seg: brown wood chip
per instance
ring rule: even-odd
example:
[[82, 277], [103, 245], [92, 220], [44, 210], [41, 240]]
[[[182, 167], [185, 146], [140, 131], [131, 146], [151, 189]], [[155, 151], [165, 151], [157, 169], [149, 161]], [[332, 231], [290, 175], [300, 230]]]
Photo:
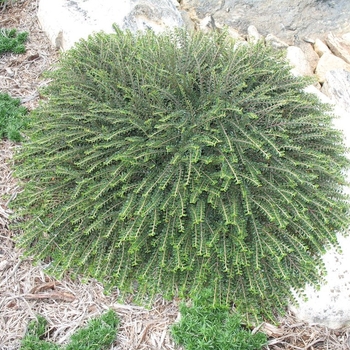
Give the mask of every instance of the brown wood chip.
[[29, 293], [24, 295], [24, 298], [27, 299], [44, 299], [68, 301], [72, 301], [76, 298], [75, 297], [73, 294], [64, 292], [53, 292], [49, 293], [39, 293], [31, 294]]

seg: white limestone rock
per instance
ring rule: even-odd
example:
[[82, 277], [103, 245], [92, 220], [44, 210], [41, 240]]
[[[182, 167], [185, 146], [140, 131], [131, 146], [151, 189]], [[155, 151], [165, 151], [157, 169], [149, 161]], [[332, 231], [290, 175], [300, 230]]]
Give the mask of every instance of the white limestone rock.
[[337, 329], [350, 326], [350, 255], [348, 254], [350, 247], [350, 238], [341, 236], [338, 237], [343, 253], [338, 253], [334, 247], [323, 256], [323, 260], [326, 266], [327, 270], [326, 284], [322, 285], [319, 291], [315, 291], [312, 287], [307, 286], [305, 293], [308, 299], [305, 301], [297, 298], [300, 306], [289, 306], [298, 318], [310, 324], [321, 324], [333, 329]]
[[287, 49], [287, 53], [286, 57], [289, 62], [293, 67], [291, 71], [295, 76], [309, 76], [313, 75], [313, 73], [309, 63], [304, 53], [299, 47], [293, 46], [289, 46]]
[[320, 58], [320, 59], [316, 68], [316, 74], [320, 83], [323, 83], [325, 80], [326, 73], [332, 70], [339, 69], [344, 69], [348, 71], [350, 71], [350, 64], [349, 64], [342, 59], [336, 56], [331, 53], [324, 53]]
[[248, 42], [255, 44], [256, 44], [259, 42], [264, 42], [264, 37], [259, 33], [257, 29], [254, 25], [250, 25], [247, 30], [248, 36]]
[[[323, 261], [327, 270], [326, 283], [317, 291], [310, 286], [306, 286], [305, 293], [307, 300], [305, 301], [296, 296], [299, 305], [290, 305], [290, 308], [298, 318], [311, 324], [321, 324], [333, 329], [338, 329], [346, 326], [350, 326], [350, 256], [349, 252], [350, 248], [350, 236], [337, 235], [341, 250], [341, 253], [334, 248], [327, 251], [323, 257]], [[313, 86], [309, 86], [306, 91], [317, 95], [322, 102], [334, 105], [334, 113], [336, 117], [333, 122], [335, 128], [343, 131], [345, 138], [345, 145], [350, 148], [350, 113], [346, 111]], [[346, 187], [344, 191], [350, 195], [350, 188]], [[350, 171], [347, 175], [348, 182], [350, 180]]]
[[350, 64], [350, 43], [349, 43], [341, 37], [337, 36], [332, 33], [331, 33], [327, 35], [326, 41], [327, 43], [332, 52], [337, 56], [341, 58], [346, 62]]
[[318, 54], [314, 51], [313, 44], [304, 41], [299, 43], [298, 43], [297, 47], [299, 47], [303, 52], [307, 61], [308, 61], [310, 67], [313, 73], [314, 73], [320, 58]]
[[350, 113], [350, 72], [343, 70], [337, 69], [339, 70], [332, 70], [326, 73], [325, 80], [323, 85], [321, 91], [326, 95], [335, 103], [340, 106], [346, 111]]
[[113, 33], [113, 22], [124, 29], [129, 29], [133, 31], [142, 30], [150, 28], [156, 32], [164, 31], [168, 26], [169, 28], [184, 26], [184, 22], [179, 11], [176, 7], [177, 3], [176, 0], [104, 0], [102, 6], [100, 0], [40, 0], [38, 11], [38, 18], [42, 28], [49, 38], [53, 45], [60, 49], [65, 50], [70, 49], [80, 38], [86, 38], [93, 33], [103, 31], [107, 33]]
[[318, 55], [320, 58], [323, 54], [327, 53], [331, 53], [331, 51], [325, 43], [321, 40], [317, 38], [315, 41], [314, 45], [314, 49], [315, 51]]

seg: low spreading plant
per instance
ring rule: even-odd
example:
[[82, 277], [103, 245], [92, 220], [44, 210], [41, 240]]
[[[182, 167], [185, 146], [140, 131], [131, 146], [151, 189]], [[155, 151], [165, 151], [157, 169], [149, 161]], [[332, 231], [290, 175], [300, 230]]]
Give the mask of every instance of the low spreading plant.
[[62, 57], [61, 63], [49, 74], [52, 81], [44, 93], [47, 99], [34, 113], [29, 138], [16, 158], [16, 174], [23, 188], [13, 205], [19, 217], [26, 218], [20, 226], [24, 230], [17, 243], [37, 259], [51, 258], [51, 271], [59, 275], [68, 270], [96, 277], [108, 286], [117, 286], [123, 291], [151, 297], [156, 294], [195, 296], [204, 288], [212, 288], [214, 301], [225, 305], [233, 301], [237, 310], [244, 314], [272, 317], [276, 308], [283, 309], [291, 295], [291, 286], [300, 292], [307, 282], [318, 286], [323, 270], [321, 256], [328, 246], [337, 243], [336, 233], [345, 230], [349, 223], [349, 204], [342, 190], [345, 169], [348, 165], [341, 133], [332, 128], [332, 114], [316, 97], [303, 91], [309, 80], [292, 76], [283, 54], [263, 45], [236, 45], [224, 32], [208, 35], [177, 30], [157, 35], [151, 31], [136, 34], [116, 28], [115, 35], [100, 33], [80, 42]]
[[28, 120], [26, 116], [27, 112], [26, 108], [20, 105], [20, 100], [12, 98], [10, 95], [6, 94], [0, 93], [0, 138], [7, 138], [13, 141], [20, 141], [22, 137], [21, 136], [21, 132], [28, 124]]
[[194, 299], [192, 306], [188, 306], [184, 303], [180, 305], [181, 318], [179, 322], [174, 324], [171, 328], [171, 335], [177, 345], [181, 345], [186, 350], [209, 350], [213, 349], [218, 350], [260, 350], [267, 342], [267, 338], [265, 334], [259, 332], [255, 334], [241, 325], [242, 319], [240, 315], [236, 313], [232, 313], [227, 306], [212, 304], [212, 292], [203, 291], [199, 297]]
[[24, 43], [27, 41], [28, 33], [29, 32], [20, 32], [20, 33], [15, 29], [10, 29], [0, 28], [0, 55], [8, 52], [12, 52], [17, 54], [24, 53], [26, 50]]
[[90, 320], [87, 326], [77, 331], [71, 336], [69, 344], [65, 346], [61, 346], [45, 340], [47, 329], [47, 322], [45, 318], [39, 315], [36, 320], [29, 323], [27, 331], [21, 345], [21, 350], [57, 350], [61, 349], [68, 350], [98, 350], [109, 349], [116, 337], [119, 320], [114, 311], [110, 310], [98, 318]]

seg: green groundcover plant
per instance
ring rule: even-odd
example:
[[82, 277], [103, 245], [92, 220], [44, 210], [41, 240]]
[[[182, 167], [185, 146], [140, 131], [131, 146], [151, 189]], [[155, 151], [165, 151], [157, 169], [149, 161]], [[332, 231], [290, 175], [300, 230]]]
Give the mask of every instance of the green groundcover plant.
[[90, 320], [87, 326], [77, 331], [71, 336], [70, 341], [66, 346], [61, 346], [45, 340], [47, 331], [47, 322], [45, 318], [39, 315], [36, 320], [29, 323], [27, 331], [21, 345], [21, 350], [72, 350], [98, 350], [109, 349], [116, 338], [119, 321], [118, 317], [113, 310], [110, 310], [98, 318]]
[[213, 298], [212, 291], [207, 292], [203, 291], [200, 296], [194, 300], [192, 306], [188, 306], [184, 303], [180, 305], [181, 319], [171, 327], [171, 334], [176, 344], [181, 346], [186, 350], [208, 350], [212, 349], [219, 350], [260, 350], [267, 342], [267, 338], [265, 334], [259, 332], [254, 334], [248, 329], [244, 328], [241, 324], [242, 319], [240, 315], [236, 313], [231, 313], [228, 307], [223, 305], [212, 305], [211, 301], [208, 297]]
[[116, 28], [115, 34], [100, 33], [80, 42], [62, 57], [61, 62], [49, 75], [52, 80], [44, 94], [48, 99], [34, 113], [28, 137], [16, 158], [16, 174], [24, 189], [13, 203], [19, 218], [26, 218], [19, 226], [24, 230], [17, 243], [38, 259], [51, 258], [50, 270], [58, 276], [68, 269], [95, 277], [109, 286], [117, 286], [123, 291], [151, 297], [157, 293], [165, 295], [196, 296], [204, 286], [214, 291], [213, 302], [227, 304], [233, 301], [238, 311], [245, 314], [273, 317], [272, 310], [282, 310], [291, 296], [290, 287], [301, 290], [307, 282], [318, 286], [323, 270], [321, 256], [329, 245], [337, 243], [336, 234], [348, 227], [348, 201], [342, 190], [347, 162], [341, 133], [332, 129], [332, 116], [316, 97], [302, 90], [310, 81], [292, 76], [283, 54], [263, 45], [236, 45], [225, 32], [208, 35], [177, 30], [157, 35], [151, 31], [136, 34]]
[[20, 100], [12, 98], [11, 96], [5, 93], [0, 93], [0, 138], [7, 138], [13, 141], [21, 141], [21, 131], [28, 125], [27, 116], [26, 117], [27, 112], [26, 108], [20, 105]]
[[15, 29], [10, 29], [0, 28], [0, 55], [8, 52], [12, 52], [17, 54], [24, 53], [26, 50], [24, 43], [26, 42], [28, 36], [28, 32], [20, 32], [20, 33]]

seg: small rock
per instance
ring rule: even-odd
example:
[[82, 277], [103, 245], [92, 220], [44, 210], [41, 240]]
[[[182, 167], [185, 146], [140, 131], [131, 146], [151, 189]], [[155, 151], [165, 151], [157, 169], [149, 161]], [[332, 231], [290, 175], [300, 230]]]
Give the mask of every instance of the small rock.
[[305, 55], [306, 59], [308, 62], [311, 68], [312, 72], [315, 72], [319, 59], [319, 58], [318, 54], [314, 51], [313, 47], [314, 46], [309, 43], [305, 42], [301, 42], [298, 46], [298, 48], [299, 46]]
[[314, 45], [314, 49], [315, 51], [318, 55], [320, 58], [323, 54], [327, 53], [331, 53], [331, 51], [325, 43], [319, 39], [316, 39]]
[[[176, 0], [139, 0], [135, 1], [131, 0], [123, 0], [130, 3], [130, 10], [127, 16], [124, 17], [120, 26], [123, 29], [129, 29], [134, 32], [141, 30], [145, 30], [152, 29], [154, 32], [159, 33], [169, 28], [181, 27], [185, 26], [183, 20], [179, 11], [176, 7]], [[85, 2], [94, 2], [96, 6], [101, 6], [99, 0], [79, 0]], [[120, 5], [120, 1], [114, 2], [118, 8]], [[106, 1], [114, 1], [112, 0], [104, 0], [102, 8], [105, 6]], [[93, 13], [90, 14], [92, 17]]]
[[327, 44], [333, 53], [337, 56], [341, 58], [346, 62], [350, 64], [350, 44], [342, 38], [338, 36], [336, 36], [331, 33], [327, 36], [326, 40]]
[[15, 76], [15, 72], [10, 68], [5, 67], [5, 69], [7, 73], [8, 76], [10, 77], [14, 77]]
[[344, 69], [348, 71], [350, 71], [350, 64], [347, 63], [342, 59], [336, 56], [331, 53], [326, 53], [321, 56], [316, 69], [316, 74], [320, 83], [323, 83], [325, 80], [325, 76], [327, 72], [332, 70], [339, 69]]
[[245, 41], [245, 40], [239, 32], [235, 29], [231, 27], [227, 27], [227, 29], [229, 36], [238, 41]]
[[216, 27], [214, 19], [211, 15], [209, 15], [203, 18], [203, 19], [199, 21], [199, 26], [200, 30], [206, 33], [210, 32], [216, 29]]
[[246, 41], [237, 41], [234, 45], [233, 51], [234, 49], [234, 51], [238, 48], [242, 46], [249, 46], [249, 43]]
[[248, 36], [248, 42], [255, 44], [259, 43], [257, 42], [262, 42], [264, 41], [264, 37], [259, 33], [257, 29], [254, 25], [250, 25], [247, 30]]
[[289, 45], [285, 42], [281, 40], [272, 34], [268, 34], [265, 39], [266, 44], [268, 44], [272, 46], [273, 48], [280, 49], [287, 48]]
[[350, 113], [350, 72], [345, 70], [332, 70], [326, 73], [324, 83], [322, 87], [321, 91], [326, 95], [334, 102], [339, 105], [345, 110]]
[[188, 30], [190, 32], [194, 32], [195, 30], [195, 25], [190, 16], [188, 12], [183, 10], [179, 9], [180, 14], [184, 23], [186, 30]]
[[0, 260], [0, 271], [2, 271], [6, 269], [9, 264], [10, 263], [6, 260], [2, 260], [1, 262]]
[[228, 25], [219, 21], [215, 20], [215, 24], [218, 29], [222, 30], [226, 30], [229, 36], [234, 39], [238, 41], [245, 41], [245, 38], [241, 35], [239, 31], [231, 26]]
[[315, 40], [311, 38], [307, 37], [305, 37], [304, 36], [303, 41], [310, 44], [314, 44], [315, 42]]
[[299, 47], [293, 46], [289, 46], [287, 49], [287, 53], [286, 57], [287, 59], [294, 68], [290, 71], [296, 76], [309, 76], [313, 75], [313, 72], [307, 59], [304, 53]]

